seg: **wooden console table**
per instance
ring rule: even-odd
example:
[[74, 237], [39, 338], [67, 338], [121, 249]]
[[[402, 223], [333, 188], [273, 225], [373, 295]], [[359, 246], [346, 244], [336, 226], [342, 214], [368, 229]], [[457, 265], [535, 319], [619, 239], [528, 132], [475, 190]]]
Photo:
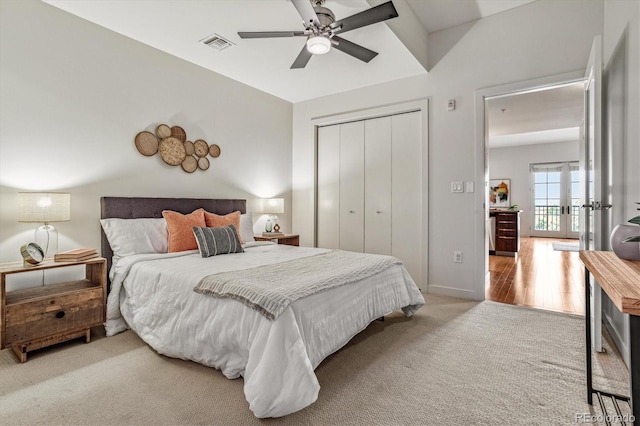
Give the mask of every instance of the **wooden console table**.
[[[619, 259], [613, 252], [603, 251], [580, 251], [579, 256], [585, 267], [585, 307], [587, 380], [588, 402], [592, 406], [594, 392], [596, 395], [606, 415], [606, 410], [602, 401], [602, 396], [611, 397], [615, 407], [618, 412], [617, 400], [628, 401], [631, 406], [632, 414], [635, 418], [636, 423], [640, 422], [640, 261], [632, 261]], [[630, 362], [629, 366], [630, 398], [593, 389], [592, 376], [590, 304], [590, 272], [618, 309], [623, 313], [629, 314], [630, 332]]]

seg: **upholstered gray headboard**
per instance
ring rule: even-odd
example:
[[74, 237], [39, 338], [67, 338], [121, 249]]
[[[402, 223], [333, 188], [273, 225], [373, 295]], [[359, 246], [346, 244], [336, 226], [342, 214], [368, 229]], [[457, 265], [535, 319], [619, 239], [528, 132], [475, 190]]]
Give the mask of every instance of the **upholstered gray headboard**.
[[[246, 200], [236, 199], [204, 199], [182, 198], [160, 198], [138, 197], [101, 197], [101, 219], [108, 218], [120, 218], [124, 219], [139, 218], [162, 218], [162, 210], [170, 210], [186, 214], [190, 213], [199, 208], [203, 208], [209, 212], [223, 215], [236, 211], [246, 214]], [[101, 227], [101, 253], [107, 260], [108, 271], [110, 271], [113, 252]]]

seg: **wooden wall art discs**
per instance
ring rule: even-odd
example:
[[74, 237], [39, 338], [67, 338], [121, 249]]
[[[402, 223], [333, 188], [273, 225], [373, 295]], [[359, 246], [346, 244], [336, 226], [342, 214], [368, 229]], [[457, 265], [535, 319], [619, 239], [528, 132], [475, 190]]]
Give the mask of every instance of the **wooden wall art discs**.
[[146, 156], [150, 156], [155, 155], [158, 151], [158, 145], [159, 143], [157, 137], [153, 134], [147, 131], [142, 131], [136, 135], [135, 140], [135, 145], [138, 151], [142, 154]]
[[204, 157], [208, 154], [209, 148], [208, 144], [203, 140], [199, 139], [194, 142], [195, 152], [196, 155], [200, 157]]
[[171, 136], [171, 129], [168, 125], [164, 124], [160, 124], [156, 129], [156, 135], [161, 139], [163, 139]]
[[192, 155], [196, 152], [195, 151], [194, 143], [190, 141], [185, 141], [184, 144], [185, 150], [187, 155]]
[[218, 145], [216, 144], [212, 144], [209, 149], [209, 154], [214, 158], [220, 157], [221, 151]]
[[186, 140], [186, 132], [179, 126], [174, 126], [172, 127], [171, 128], [171, 136], [179, 140], [179, 141], [184, 143]]
[[188, 173], [193, 173], [198, 167], [198, 160], [192, 155], [187, 155], [181, 164], [183, 170]]
[[214, 158], [220, 157], [221, 152], [220, 147], [215, 144], [209, 145], [205, 140], [199, 139], [194, 142], [188, 141], [185, 130], [179, 126], [174, 126], [170, 127], [165, 124], [158, 124], [155, 130], [155, 133], [147, 131], [139, 132], [134, 139], [137, 150], [142, 154], [146, 156], [154, 156], [157, 152], [165, 163], [172, 166], [176, 166], [180, 165], [183, 170], [188, 173], [193, 173], [196, 169], [207, 170], [210, 166], [210, 160], [206, 157], [209, 155]]
[[200, 157], [197, 162], [198, 164], [198, 168], [200, 168], [202, 170], [206, 170], [208, 169], [210, 164], [209, 160], [205, 157]]
[[180, 165], [184, 161], [186, 154], [183, 142], [173, 137], [169, 137], [164, 139], [160, 143], [159, 152], [163, 160], [168, 164], [174, 166]]

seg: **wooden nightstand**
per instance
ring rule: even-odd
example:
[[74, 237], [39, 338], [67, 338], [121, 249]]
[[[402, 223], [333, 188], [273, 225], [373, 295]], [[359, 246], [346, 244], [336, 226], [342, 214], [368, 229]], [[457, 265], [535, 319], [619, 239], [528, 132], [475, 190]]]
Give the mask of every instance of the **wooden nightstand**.
[[272, 238], [273, 237], [256, 236], [254, 237], [256, 241], [274, 241], [279, 244], [290, 245], [295, 246], [299, 246], [299, 234], [284, 234], [284, 236]]
[[[27, 352], [83, 336], [86, 342], [90, 342], [90, 328], [103, 324], [106, 319], [106, 258], [94, 258], [86, 261], [68, 262], [56, 262], [49, 260], [32, 267], [24, 267], [22, 262], [0, 263], [1, 289], [0, 287], [1, 309], [0, 316], [1, 320], [0, 349], [11, 347], [22, 363], [27, 362]], [[85, 265], [85, 279], [10, 291], [6, 291], [6, 275], [66, 267], [75, 265]]]

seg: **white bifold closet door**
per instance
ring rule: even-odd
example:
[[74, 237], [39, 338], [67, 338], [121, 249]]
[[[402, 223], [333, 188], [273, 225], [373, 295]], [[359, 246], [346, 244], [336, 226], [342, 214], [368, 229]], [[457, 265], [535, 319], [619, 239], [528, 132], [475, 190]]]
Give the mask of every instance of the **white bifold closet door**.
[[[364, 252], [364, 230], [363, 226], [364, 216], [364, 160], [363, 155], [365, 143], [364, 134], [364, 122], [360, 121], [340, 125], [339, 172], [339, 249], [358, 252]], [[342, 141], [350, 141], [345, 143]]]
[[388, 255], [392, 255], [392, 208], [391, 204], [392, 186], [392, 166], [391, 162], [392, 156], [392, 126], [391, 117], [384, 117], [376, 119], [366, 120], [364, 123], [366, 136], [364, 153], [365, 173], [364, 198], [365, 202], [364, 233], [364, 252]]
[[418, 111], [390, 116], [322, 127], [318, 128], [317, 221], [317, 246], [360, 252], [393, 255], [402, 260], [413, 278], [420, 285], [421, 278], [422, 188], [421, 115]]

